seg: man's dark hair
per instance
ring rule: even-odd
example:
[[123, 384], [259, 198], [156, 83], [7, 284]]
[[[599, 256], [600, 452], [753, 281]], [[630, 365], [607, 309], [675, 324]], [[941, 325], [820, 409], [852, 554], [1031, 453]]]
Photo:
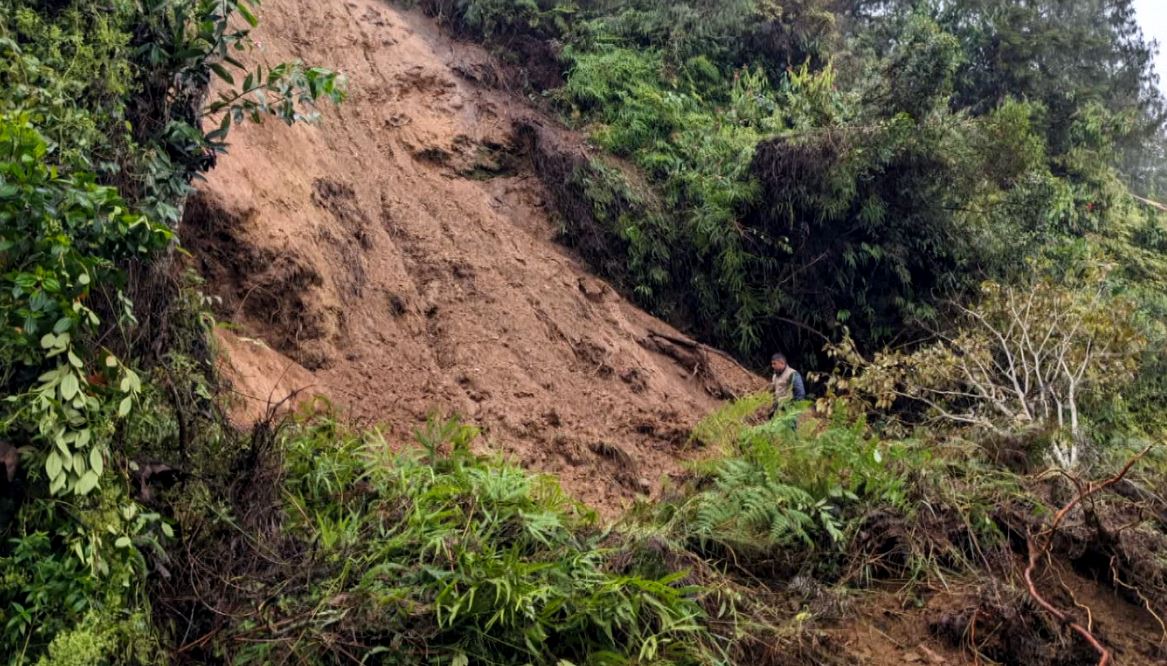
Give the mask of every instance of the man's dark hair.
[[779, 352], [772, 355], [771, 362], [782, 360], [780, 361], [787, 361], [785, 354]]

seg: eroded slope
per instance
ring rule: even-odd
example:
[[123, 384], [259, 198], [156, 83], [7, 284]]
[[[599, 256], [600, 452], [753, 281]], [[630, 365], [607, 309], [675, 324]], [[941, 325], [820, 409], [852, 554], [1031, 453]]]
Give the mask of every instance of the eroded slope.
[[350, 80], [350, 99], [339, 109], [328, 109], [319, 127], [287, 127], [276, 123], [238, 128], [232, 146], [189, 207], [182, 235], [211, 291], [223, 299], [223, 312], [242, 332], [222, 334], [239, 393], [252, 397], [250, 412], [296, 388], [325, 395], [357, 420], [386, 424], [389, 437], [399, 443], [433, 409], [459, 413], [484, 428], [483, 445], [540, 470], [555, 472], [576, 497], [613, 509], [635, 494], [657, 488], [663, 475], [678, 471], [689, 428], [724, 397], [759, 387], [759, 380], [722, 355], [692, 344], [672, 328], [634, 308], [554, 241], [555, 229], [541, 184], [511, 145], [516, 126], [534, 126], [567, 142], [579, 141], [540, 118], [517, 98], [485, 84], [495, 80], [491, 58], [478, 48], [448, 40], [424, 16], [373, 0], [306, 2], [265, 1], [258, 55], [267, 62], [297, 58], [343, 70]]

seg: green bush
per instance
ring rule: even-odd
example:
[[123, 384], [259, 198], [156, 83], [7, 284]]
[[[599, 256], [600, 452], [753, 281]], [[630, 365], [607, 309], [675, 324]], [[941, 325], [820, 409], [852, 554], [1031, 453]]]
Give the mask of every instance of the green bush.
[[451, 23], [457, 30], [472, 33], [488, 39], [501, 40], [521, 34], [531, 34], [548, 37], [558, 36], [567, 29], [567, 18], [576, 11], [575, 3], [570, 1], [562, 2], [551, 0], [414, 0], [428, 13], [442, 21]]
[[[234, 26], [234, 18], [254, 27], [254, 0], [114, 0], [109, 3], [0, 0], [0, 324], [0, 445], [17, 450], [20, 462], [0, 504], [0, 617], [5, 659], [18, 663], [135, 663], [153, 660], [157, 649], [145, 593], [147, 559], [160, 564], [170, 528], [125, 492], [136, 463], [114, 444], [128, 445], [141, 398], [158, 394], [135, 369], [147, 359], [131, 340], [139, 316], [156, 316], [135, 306], [128, 294], [147, 291], [128, 280], [125, 267], [146, 265], [173, 247], [173, 230], [194, 176], [210, 167], [233, 122], [273, 116], [288, 123], [312, 118], [310, 107], [319, 99], [341, 100], [344, 81], [333, 72], [292, 63], [248, 72], [232, 53], [247, 47], [247, 30]], [[212, 74], [233, 86], [203, 108]], [[168, 290], [152, 283], [155, 304], [169, 312]], [[200, 130], [203, 116], [220, 113], [218, 129]], [[167, 370], [168, 389], [177, 394], [173, 373]], [[173, 424], [155, 422], [155, 431], [171, 431]], [[156, 420], [174, 419], [172, 411], [159, 411]]]
[[[531, 475], [515, 467], [474, 456], [468, 448], [477, 431], [454, 421], [433, 421], [417, 435], [421, 447], [393, 453], [375, 432], [356, 433], [319, 416], [287, 427], [279, 438], [284, 457], [282, 533], [301, 545], [281, 544], [282, 552], [302, 552], [286, 574], [295, 579], [283, 588], [278, 604], [266, 604], [268, 590], [262, 589], [237, 616], [256, 617], [220, 633], [217, 651], [240, 663], [267, 661], [291, 654], [314, 663], [327, 663], [343, 654], [337, 637], [363, 651], [370, 663], [422, 663], [434, 659], [454, 663], [707, 663], [716, 655], [714, 640], [702, 624], [704, 612], [695, 599], [698, 590], [683, 582], [684, 570], [650, 575], [619, 561], [618, 536], [598, 530], [592, 513], [567, 498], [552, 479]], [[264, 638], [259, 644], [248, 640], [259, 630]]]
[[691, 477], [663, 501], [633, 513], [627, 521], [636, 528], [660, 535], [675, 547], [747, 581], [761, 580], [772, 586], [799, 574], [842, 585], [862, 583], [881, 577], [923, 582], [950, 572], [969, 573], [1002, 556], [1006, 545], [998, 521], [1001, 504], [1025, 506], [1037, 515], [1047, 508], [1027, 487], [1023, 477], [986, 461], [980, 445], [931, 436], [924, 428], [915, 432], [919, 439], [890, 439], [837, 403], [828, 418], [797, 405], [758, 425], [747, 425], [769, 397], [761, 394], [732, 402], [707, 417], [694, 429], [694, 437], [715, 449], [708, 459], [693, 465]]
[[107, 487], [91, 498], [26, 500], [9, 531], [13, 535], [0, 549], [0, 637], [4, 642], [3, 663], [22, 664], [42, 659], [46, 664], [97, 663], [145, 664], [157, 662], [161, 651], [151, 620], [143, 582], [148, 572], [147, 555], [157, 562], [166, 560], [161, 544], [174, 533], [158, 514], [149, 512], [119, 491]]
[[128, 413], [141, 385], [136, 373], [93, 344], [101, 322], [97, 313], [86, 304], [97, 284], [120, 299], [114, 321], [133, 317], [130, 305], [116, 286], [121, 278], [118, 262], [145, 257], [165, 246], [172, 236], [166, 228], [150, 223], [144, 216], [131, 213], [113, 188], [97, 185], [90, 173], [79, 171], [67, 176], [46, 162], [47, 145], [27, 118], [0, 118], [0, 249], [5, 255], [4, 273], [0, 275], [0, 309], [6, 320], [0, 336], [0, 361], [9, 405], [0, 412], [0, 432], [19, 441], [33, 440], [44, 443], [35, 459], [44, 465], [50, 491], [84, 494], [95, 488], [104, 468], [113, 416]]
[[[909, 510], [902, 458], [916, 454], [905, 444], [881, 441], [871, 435], [863, 419], [849, 422], [841, 411], [832, 422], [822, 427], [812, 418], [795, 428], [801, 410], [792, 410], [764, 424], [744, 428], [736, 416], [742, 410], [733, 404], [721, 410], [731, 415], [728, 419], [715, 413], [699, 431], [724, 433], [727, 423], [738, 422], [736, 441], [733, 450], [697, 466], [693, 492], [672, 510], [671, 522], [680, 535], [700, 550], [723, 558], [751, 560], [772, 555], [799, 544], [841, 550], [848, 544], [852, 506], [861, 503], [905, 512]], [[757, 405], [749, 399], [741, 404]]]

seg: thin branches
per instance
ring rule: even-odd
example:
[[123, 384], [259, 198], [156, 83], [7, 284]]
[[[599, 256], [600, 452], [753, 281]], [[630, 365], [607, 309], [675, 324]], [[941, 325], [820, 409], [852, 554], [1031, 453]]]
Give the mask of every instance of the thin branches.
[[1028, 563], [1024, 572], [1024, 579], [1031, 597], [1042, 607], [1080, 636], [1099, 654], [1098, 666], [1107, 666], [1111, 661], [1111, 651], [1101, 643], [1088, 626], [1084, 626], [1072, 619], [1069, 613], [1058, 608], [1044, 598], [1038, 590], [1033, 578], [1033, 574], [1041, 558], [1049, 554], [1053, 538], [1064, 519], [1079, 504], [1101, 491], [1121, 481], [1139, 460], [1149, 452], [1152, 447], [1148, 447], [1129, 459], [1118, 473], [1104, 480], [1080, 487], [1077, 495], [1060, 509], [1055, 515], [1049, 527], [1037, 534], [1030, 534], [1027, 539]]
[[835, 380], [835, 387], [856, 389], [875, 398], [875, 408], [888, 408], [897, 400], [923, 405], [930, 420], [973, 426], [1000, 436], [1033, 429], [1053, 435], [1047, 452], [1053, 463], [1066, 470], [1077, 466], [1082, 457], [1088, 423], [1084, 403], [1118, 387], [1130, 375], [1146, 342], [1131, 322], [1132, 305], [1118, 298], [1108, 298], [1102, 288], [1078, 289], [1041, 280], [1029, 285], [1016, 287], [985, 283], [981, 301], [974, 305], [952, 304], [957, 318], [950, 332], [936, 332], [936, 342], [910, 353], [885, 351], [866, 362], [847, 341], [832, 350], [861, 371], [855, 379]]

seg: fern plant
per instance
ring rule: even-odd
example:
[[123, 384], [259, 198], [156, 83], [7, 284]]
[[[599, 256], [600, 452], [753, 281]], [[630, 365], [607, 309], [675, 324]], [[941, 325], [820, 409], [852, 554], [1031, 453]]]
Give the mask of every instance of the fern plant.
[[743, 422], [768, 400], [765, 393], [733, 402], [705, 419], [695, 429], [695, 435], [712, 442], [732, 442], [732, 447], [719, 456], [697, 465], [691, 493], [675, 508], [667, 509], [671, 532], [703, 552], [741, 561], [764, 559], [798, 546], [840, 550], [847, 545], [855, 512], [848, 510], [862, 503], [887, 506], [906, 513], [909, 509], [902, 462], [919, 454], [908, 444], [882, 442], [870, 434], [863, 419], [851, 420], [840, 410], [827, 425], [804, 417], [801, 427], [793, 428], [801, 413], [797, 409], [754, 427]]
[[[567, 498], [554, 480], [471, 454], [468, 444], [477, 431], [454, 420], [432, 419], [414, 435], [419, 445], [394, 453], [376, 432], [351, 432], [326, 416], [315, 416], [284, 429], [283, 532], [296, 546], [283, 542], [284, 551], [302, 554], [273, 573], [277, 579], [299, 581], [284, 585], [279, 603], [272, 606], [262, 593], [247, 599], [233, 617], [264, 616], [272, 628], [261, 645], [248, 640], [256, 626], [244, 621], [228, 625], [207, 649], [241, 662], [269, 661], [292, 655], [312, 663], [330, 663], [344, 655], [334, 636], [361, 647], [369, 663], [550, 663], [603, 664], [661, 663], [708, 664], [720, 660], [721, 646], [705, 626], [705, 613], [684, 569], [652, 570], [618, 562], [620, 536], [596, 530], [594, 514]], [[260, 541], [260, 552], [274, 552], [278, 544]]]

